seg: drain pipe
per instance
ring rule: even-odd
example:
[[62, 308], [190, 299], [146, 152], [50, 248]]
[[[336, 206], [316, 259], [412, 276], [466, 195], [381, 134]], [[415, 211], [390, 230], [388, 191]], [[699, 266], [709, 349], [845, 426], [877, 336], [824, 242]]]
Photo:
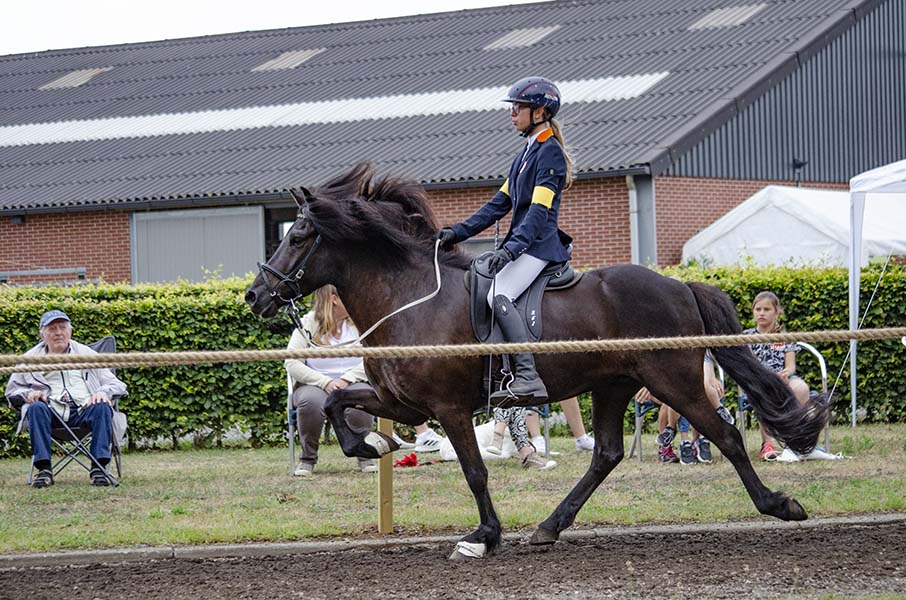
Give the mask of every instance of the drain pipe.
[[637, 191], [634, 177], [628, 174], [625, 178], [628, 191], [629, 209], [630, 236], [631, 256], [631, 262], [636, 265], [640, 264], [640, 257], [639, 220], [639, 212]]

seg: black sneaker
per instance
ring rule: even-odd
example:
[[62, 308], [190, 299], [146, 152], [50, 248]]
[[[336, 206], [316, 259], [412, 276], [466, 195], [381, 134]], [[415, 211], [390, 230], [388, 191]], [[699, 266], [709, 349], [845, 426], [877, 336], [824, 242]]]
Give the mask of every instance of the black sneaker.
[[712, 461], [712, 455], [709, 441], [704, 437], [699, 437], [694, 444], [695, 453], [698, 461], [709, 465]]
[[686, 465], [695, 464], [697, 461], [694, 449], [691, 442], [687, 440], [680, 443], [680, 464]]
[[659, 434], [656, 439], [658, 446], [662, 447], [666, 447], [671, 445], [675, 437], [676, 432], [673, 427], [667, 426], [664, 431]]
[[53, 474], [51, 470], [47, 469], [40, 469], [32, 480], [31, 486], [35, 488], [43, 488], [48, 487], [54, 484]]

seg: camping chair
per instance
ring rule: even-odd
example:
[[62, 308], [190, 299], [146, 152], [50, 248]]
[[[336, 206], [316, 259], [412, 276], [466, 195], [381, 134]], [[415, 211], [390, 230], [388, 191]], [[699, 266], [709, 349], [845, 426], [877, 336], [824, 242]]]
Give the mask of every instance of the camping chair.
[[[737, 414], [737, 420], [742, 438], [744, 448], [748, 451], [746, 439], [746, 416], [751, 411], [751, 406], [746, 395], [742, 389], [738, 387], [739, 397], [739, 402]], [[802, 342], [797, 342], [798, 345], [813, 355], [817, 361], [820, 369], [822, 380], [822, 392], [826, 399], [828, 391], [827, 374], [827, 369], [825, 360], [819, 351], [810, 344]], [[824, 442], [825, 444], [824, 450], [830, 453], [829, 430], [829, 422], [825, 430]], [[810, 396], [815, 394], [810, 392]]]
[[[644, 421], [644, 417], [647, 413], [660, 407], [660, 405], [652, 401], [639, 402], [634, 396], [633, 402], [635, 417], [635, 427], [633, 439], [627, 458], [632, 458], [637, 448], [638, 450], [638, 456], [639, 462], [642, 462], [642, 432]], [[718, 376], [722, 386], [724, 386], [725, 378], [725, 374], [720, 365], [716, 365], [718, 370]]]
[[[51, 465], [54, 479], [70, 464], [75, 462], [89, 472], [93, 469], [100, 469], [111, 486], [117, 486], [122, 473], [121, 450], [126, 424], [125, 416], [118, 411], [118, 404], [122, 395], [115, 395], [111, 399], [114, 415], [111, 436], [111, 460], [106, 468], [96, 461], [89, 451], [92, 433], [88, 426], [71, 427], [60, 418], [54, 410], [50, 411], [53, 423], [51, 429], [51, 444], [62, 452], [62, 456]], [[116, 351], [116, 342], [114, 336], [106, 336], [88, 346], [100, 353], [112, 353]], [[10, 399], [10, 404], [15, 406], [20, 412], [25, 398]], [[27, 480], [28, 485], [32, 485], [34, 474], [34, 464], [32, 461]], [[115, 465], [116, 477], [110, 471], [110, 464]]]

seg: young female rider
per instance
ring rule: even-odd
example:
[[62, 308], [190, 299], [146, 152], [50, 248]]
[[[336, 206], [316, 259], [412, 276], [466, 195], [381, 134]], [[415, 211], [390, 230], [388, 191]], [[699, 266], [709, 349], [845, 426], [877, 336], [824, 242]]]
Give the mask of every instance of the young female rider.
[[[514, 83], [503, 101], [511, 104], [510, 114], [513, 127], [528, 140], [512, 162], [507, 179], [494, 197], [466, 221], [441, 229], [437, 236], [445, 247], [465, 240], [479, 233], [512, 210], [513, 214], [510, 230], [488, 263], [496, 279], [487, 298], [505, 339], [510, 342], [525, 342], [529, 340], [528, 332], [513, 303], [529, 286], [549, 262], [561, 262], [569, 259], [568, 246], [572, 239], [557, 228], [557, 221], [562, 191], [571, 185], [571, 164], [559, 125], [554, 119], [561, 104], [560, 92], [554, 83], [542, 77], [529, 77]], [[512, 396], [547, 399], [547, 391], [536, 371], [532, 354], [526, 353], [512, 355], [516, 374], [507, 389], [491, 394], [491, 401], [501, 402]]]
[[[750, 345], [760, 362], [789, 385], [800, 404], [807, 404], [809, 393], [808, 385], [796, 375], [796, 353], [800, 351], [800, 346], [795, 343], [776, 343], [774, 344], [754, 344]], [[744, 330], [745, 334], [785, 332], [785, 327], [778, 321], [783, 312], [778, 296], [769, 291], [763, 291], [756, 295], [752, 308], [756, 327]], [[769, 461], [776, 459], [779, 454], [776, 443], [760, 425], [762, 440], [761, 459]]]

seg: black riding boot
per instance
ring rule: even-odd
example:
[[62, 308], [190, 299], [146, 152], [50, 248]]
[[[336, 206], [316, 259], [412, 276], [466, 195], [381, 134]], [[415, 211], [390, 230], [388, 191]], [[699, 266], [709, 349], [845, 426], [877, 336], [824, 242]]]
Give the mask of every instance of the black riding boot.
[[[501, 402], [513, 396], [520, 397], [533, 397], [537, 399], [548, 399], [548, 394], [546, 388], [536, 371], [532, 353], [511, 354], [512, 362], [514, 366], [514, 380], [505, 388], [492, 394], [490, 398], [492, 403]], [[495, 319], [499, 324], [505, 340], [512, 343], [524, 343], [529, 341], [529, 335], [525, 325], [515, 306], [506, 296], [499, 295], [494, 298], [495, 306]]]

